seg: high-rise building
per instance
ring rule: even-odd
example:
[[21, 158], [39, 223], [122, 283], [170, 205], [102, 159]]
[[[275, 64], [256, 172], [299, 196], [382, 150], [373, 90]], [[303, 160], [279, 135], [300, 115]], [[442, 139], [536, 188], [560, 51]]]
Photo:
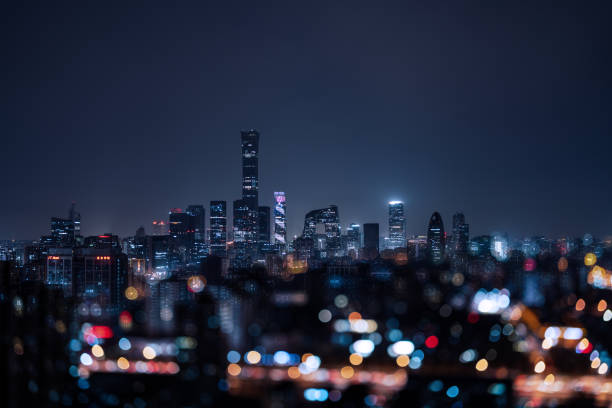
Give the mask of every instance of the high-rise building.
[[258, 237], [257, 241], [261, 244], [266, 243], [270, 243], [270, 206], [258, 206]]
[[275, 192], [274, 195], [275, 202], [274, 211], [274, 243], [278, 245], [282, 248], [285, 248], [286, 244], [286, 197], [284, 192]]
[[463, 213], [457, 213], [453, 215], [453, 228], [452, 245], [452, 249], [454, 254], [466, 254], [468, 250], [469, 234], [469, 224], [465, 223], [465, 217]]
[[378, 252], [379, 250], [379, 243], [380, 239], [379, 234], [379, 223], [367, 223], [363, 225], [364, 236], [363, 234], [364, 240], [364, 249], [371, 251], [374, 250]]
[[323, 240], [326, 242], [320, 242], [319, 247], [325, 249], [326, 257], [332, 257], [336, 255], [341, 248], [341, 232], [338, 209], [337, 205], [331, 205], [325, 208], [314, 210], [307, 213], [305, 217], [303, 235], [304, 238], [310, 238], [317, 242]]
[[347, 251], [354, 250], [358, 254], [361, 247], [361, 230], [359, 224], [352, 223], [347, 230]]
[[255, 259], [254, 242], [253, 242], [250, 228], [251, 220], [251, 212], [246, 200], [241, 199], [233, 201], [233, 239], [232, 266], [239, 268], [245, 268], [249, 267], [251, 262]]
[[392, 249], [406, 246], [405, 221], [404, 210], [404, 203], [400, 201], [391, 201], [388, 203], [389, 209], [389, 238], [388, 243], [389, 249]]
[[248, 248], [251, 252], [255, 247], [257, 241], [258, 213], [258, 195], [259, 185], [258, 164], [259, 142], [259, 133], [255, 130], [241, 131], [242, 165], [242, 195], [243, 205], [247, 211], [241, 233]]
[[52, 240], [54, 245], [61, 247], [69, 247], [73, 246], [75, 239], [75, 226], [73, 220], [55, 217], [51, 218], [51, 234]]
[[444, 261], [445, 241], [444, 225], [441, 216], [438, 212], [434, 212], [431, 217], [429, 222], [427, 239], [429, 260], [434, 264], [439, 264]]
[[211, 255], [222, 257], [226, 256], [227, 225], [227, 205], [226, 201], [210, 201], [210, 249]]
[[203, 205], [189, 205], [186, 210], [186, 212], [189, 216], [189, 224], [188, 229], [191, 234], [193, 232], [194, 240], [202, 242], [205, 241], [205, 233], [206, 229], [205, 216], [205, 209]]
[[190, 222], [190, 216], [180, 208], [172, 208], [169, 213], [169, 219], [168, 223], [169, 227], [169, 234], [175, 239], [180, 239], [185, 238], [189, 230]]
[[153, 235], [156, 236], [164, 236], [169, 234], [168, 225], [165, 221], [161, 220], [154, 220], [152, 223], [152, 227]]

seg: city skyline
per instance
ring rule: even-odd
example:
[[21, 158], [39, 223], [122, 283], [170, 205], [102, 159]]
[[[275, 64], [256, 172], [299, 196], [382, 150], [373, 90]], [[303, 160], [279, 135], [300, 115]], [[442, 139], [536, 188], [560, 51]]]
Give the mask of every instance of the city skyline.
[[[261, 133], [260, 193], [262, 205], [273, 206], [273, 191], [285, 191], [291, 203], [287, 210], [288, 237], [299, 233], [305, 212], [332, 204], [340, 206], [342, 224], [376, 222], [386, 226], [386, 201], [399, 200], [406, 202], [406, 231], [424, 233], [430, 212], [438, 211], [448, 220], [457, 210], [468, 214], [474, 235], [506, 230], [512, 236], [610, 234], [612, 223], [607, 152], [612, 150], [610, 135], [610, 26], [599, 8], [567, 3], [562, 7], [506, 5], [446, 5], [439, 9], [397, 3], [381, 10], [354, 3], [352, 8], [311, 6], [298, 9], [279, 4], [271, 14], [248, 4], [237, 9], [223, 4], [188, 9], [152, 7], [145, 16], [134, 6], [99, 8], [89, 5], [35, 9], [15, 7], [10, 13], [8, 58], [15, 62], [7, 77], [15, 88], [1, 97], [6, 121], [2, 148], [10, 153], [0, 163], [5, 188], [12, 196], [0, 202], [0, 237], [22, 239], [39, 236], [50, 214], [62, 215], [71, 201], [76, 201], [84, 217], [84, 234], [110, 231], [126, 236], [179, 204], [237, 199], [240, 177], [237, 132], [256, 127]], [[541, 29], [533, 36], [534, 24]]]

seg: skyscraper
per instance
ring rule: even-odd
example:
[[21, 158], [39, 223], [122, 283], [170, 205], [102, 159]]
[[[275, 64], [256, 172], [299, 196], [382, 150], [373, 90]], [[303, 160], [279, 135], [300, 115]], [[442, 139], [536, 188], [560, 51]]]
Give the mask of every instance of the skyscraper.
[[246, 208], [247, 212], [241, 232], [249, 250], [253, 250], [257, 241], [258, 213], [258, 193], [259, 187], [258, 164], [259, 140], [259, 133], [255, 130], [241, 131], [242, 165], [242, 194], [243, 206]]
[[226, 255], [227, 225], [227, 205], [226, 201], [210, 201], [210, 251], [212, 255], [223, 257]]
[[205, 209], [203, 205], [189, 205], [186, 210], [186, 212], [189, 216], [189, 225], [188, 229], [190, 233], [193, 233], [195, 241], [205, 241], [205, 230], [206, 232], [205, 223]]
[[156, 236], [161, 236], [168, 235], [169, 231], [168, 230], [168, 226], [166, 222], [162, 220], [156, 221], [158, 220], [154, 220], [153, 222], [152, 220], [152, 227], [153, 235]]
[[274, 211], [274, 243], [278, 245], [283, 249], [286, 245], [286, 197], [284, 192], [275, 192], [274, 195], [275, 202]]
[[452, 245], [452, 249], [454, 254], [463, 254], [467, 253], [468, 248], [469, 236], [469, 224], [465, 224], [465, 217], [463, 213], [457, 213], [453, 215], [453, 228]]
[[438, 212], [434, 212], [431, 217], [429, 222], [427, 239], [429, 260], [434, 264], [439, 264], [444, 261], [445, 237], [443, 222], [441, 216]]
[[389, 207], [389, 248], [392, 249], [399, 247], [405, 247], [406, 245], [405, 223], [404, 210], [404, 204], [400, 201], [391, 201], [388, 203]]
[[331, 205], [325, 208], [314, 210], [307, 213], [305, 217], [303, 235], [304, 238], [310, 238], [316, 241], [319, 237], [324, 237], [325, 243], [324, 243], [328, 256], [335, 256], [337, 252], [341, 249], [341, 232], [338, 209], [337, 205]]
[[361, 247], [361, 232], [359, 224], [352, 223], [347, 230], [347, 251], [354, 250], [358, 254]]
[[54, 245], [64, 247], [69, 247], [73, 246], [75, 239], [75, 226], [73, 220], [55, 217], [51, 217], [51, 235]]

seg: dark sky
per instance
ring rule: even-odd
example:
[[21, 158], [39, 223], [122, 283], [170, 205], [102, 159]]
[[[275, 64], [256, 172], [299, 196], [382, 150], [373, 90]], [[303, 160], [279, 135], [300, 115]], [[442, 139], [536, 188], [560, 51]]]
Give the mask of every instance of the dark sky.
[[612, 44], [611, 3], [607, 1], [406, 2], [265, 1], [167, 2], [74, 2], [45, 1], [39, 4], [18, 2], [1, 10], [3, 47], [0, 215], [0, 238], [34, 238], [48, 231], [50, 216], [64, 216], [74, 199], [82, 214], [84, 234], [111, 232], [126, 235], [155, 218], [166, 218], [168, 209], [218, 199], [230, 201], [240, 197], [240, 129], [255, 128], [260, 131], [260, 203], [272, 205], [274, 190], [287, 191], [290, 234], [300, 232], [306, 211], [337, 203], [342, 222], [379, 222], [386, 235], [386, 202], [391, 199], [405, 200], [408, 233], [424, 233], [431, 212], [440, 210], [448, 230], [453, 212], [463, 210], [474, 234], [505, 231], [517, 237], [539, 234], [551, 236], [612, 233]]

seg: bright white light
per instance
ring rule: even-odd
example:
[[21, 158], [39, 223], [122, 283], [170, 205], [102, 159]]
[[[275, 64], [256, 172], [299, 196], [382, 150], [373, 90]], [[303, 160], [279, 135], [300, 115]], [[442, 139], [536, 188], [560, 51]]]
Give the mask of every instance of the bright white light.
[[578, 340], [582, 338], [583, 336], [583, 330], [579, 328], [573, 327], [566, 327], [563, 333], [563, 338], [567, 340]]
[[93, 360], [90, 355], [86, 353], [82, 353], [80, 357], [80, 361], [83, 365], [88, 366], [92, 364], [93, 362]]
[[390, 205], [394, 205], [403, 204], [403, 202], [398, 200], [392, 200], [394, 201], [389, 201], [388, 205], [389, 204]]
[[321, 363], [321, 359], [317, 356], [313, 355], [308, 357], [304, 363], [305, 363], [309, 370], [313, 371], [318, 369], [319, 368]]
[[409, 355], [413, 352], [415, 348], [414, 344], [410, 341], [404, 340], [396, 342], [392, 346], [392, 351], [397, 355]]
[[363, 356], [369, 356], [373, 351], [375, 347], [374, 343], [370, 340], [365, 339], [361, 339], [356, 341], [355, 341], [352, 346], [354, 352]]
[[611, 320], [612, 320], [612, 310], [608, 309], [607, 309], [604, 314], [603, 316], [603, 320], [607, 322]]
[[284, 351], [278, 351], [274, 353], [273, 358], [275, 363], [281, 365], [286, 365], [290, 360], [290, 354]]

